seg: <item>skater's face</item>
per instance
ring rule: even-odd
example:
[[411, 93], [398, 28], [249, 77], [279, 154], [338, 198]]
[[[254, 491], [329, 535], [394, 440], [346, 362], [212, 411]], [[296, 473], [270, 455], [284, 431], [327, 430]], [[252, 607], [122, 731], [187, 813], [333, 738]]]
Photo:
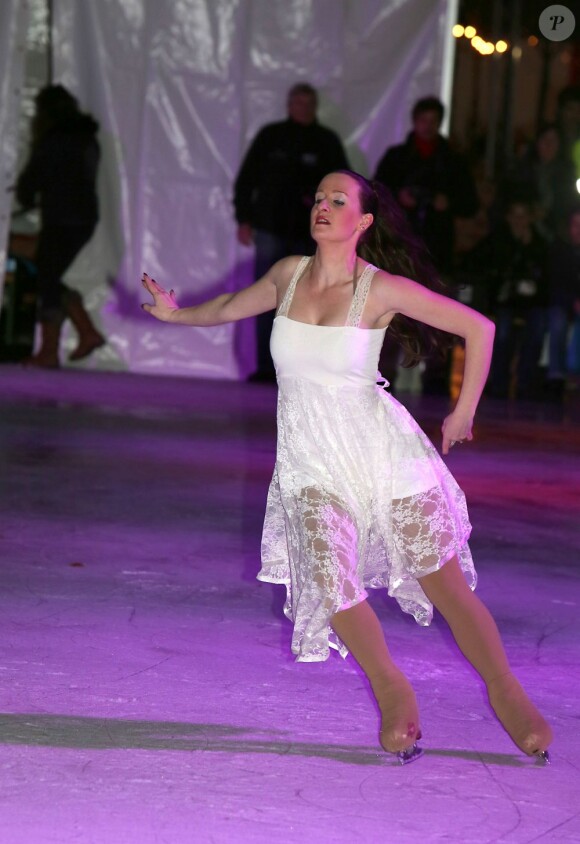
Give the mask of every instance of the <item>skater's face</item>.
[[317, 242], [341, 242], [351, 240], [355, 243], [364, 231], [372, 224], [373, 218], [372, 214], [364, 214], [361, 208], [359, 194], [359, 187], [355, 180], [345, 173], [332, 173], [325, 177], [320, 184], [315, 195], [314, 204], [311, 213], [311, 232], [313, 239]]

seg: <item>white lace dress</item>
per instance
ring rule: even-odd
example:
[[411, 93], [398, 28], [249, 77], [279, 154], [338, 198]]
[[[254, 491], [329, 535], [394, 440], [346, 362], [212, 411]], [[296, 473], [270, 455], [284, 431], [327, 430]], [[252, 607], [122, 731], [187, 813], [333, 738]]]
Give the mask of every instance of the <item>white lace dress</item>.
[[292, 650], [298, 661], [321, 661], [328, 658], [330, 645], [346, 657], [347, 649], [330, 627], [330, 616], [367, 598], [367, 588], [385, 587], [405, 612], [411, 613], [420, 625], [429, 625], [433, 610], [416, 579], [436, 570], [456, 554], [471, 588], [475, 588], [476, 576], [467, 541], [471, 530], [463, 494], [431, 443], [408, 412], [377, 383], [377, 364], [386, 329], [361, 329], [359, 325], [375, 268], [369, 264], [361, 273], [345, 326], [320, 326], [294, 321], [288, 314], [296, 285], [311, 259], [301, 259], [275, 317], [270, 344], [279, 386], [277, 460], [268, 495], [262, 542], [262, 567], [257, 579], [287, 586], [285, 614], [294, 624]]

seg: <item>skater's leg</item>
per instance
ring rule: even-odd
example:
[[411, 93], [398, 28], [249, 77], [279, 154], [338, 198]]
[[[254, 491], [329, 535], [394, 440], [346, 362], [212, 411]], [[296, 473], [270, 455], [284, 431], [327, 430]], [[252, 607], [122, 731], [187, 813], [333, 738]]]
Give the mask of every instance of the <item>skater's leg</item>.
[[384, 749], [393, 754], [409, 749], [420, 738], [419, 717], [415, 695], [407, 679], [393, 661], [387, 646], [379, 619], [366, 600], [333, 615], [331, 623], [333, 629], [355, 658], [368, 678], [381, 712], [381, 722], [380, 741]]
[[461, 570], [457, 558], [453, 558], [439, 570], [420, 578], [419, 582], [428, 598], [445, 618], [460, 649], [482, 678], [486, 684], [491, 705], [503, 726], [516, 744], [528, 755], [539, 754], [546, 750], [552, 739], [552, 731], [512, 674], [497, 626], [490, 612], [469, 587]]

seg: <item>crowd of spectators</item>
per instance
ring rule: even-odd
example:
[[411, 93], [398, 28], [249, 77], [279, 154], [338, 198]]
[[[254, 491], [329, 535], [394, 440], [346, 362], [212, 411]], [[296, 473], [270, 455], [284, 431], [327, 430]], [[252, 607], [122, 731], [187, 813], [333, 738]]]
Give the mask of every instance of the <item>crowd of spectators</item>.
[[456, 253], [456, 283], [459, 297], [467, 292], [472, 305], [494, 317], [496, 324], [496, 342], [487, 393], [499, 397], [562, 399], [567, 388], [577, 388], [580, 374], [580, 198], [577, 188], [580, 177], [580, 87], [569, 86], [560, 93], [556, 121], [541, 127], [536, 136], [523, 146], [516, 158], [492, 179], [481, 179], [477, 234]]
[[[562, 398], [567, 386], [573, 386], [580, 371], [580, 257], [580, 199], [575, 184], [580, 175], [580, 88], [570, 87], [560, 93], [556, 121], [544, 125], [508, 164], [491, 177], [478, 178], [473, 159], [459, 154], [441, 133], [445, 107], [436, 97], [425, 97], [413, 105], [408, 136], [383, 152], [374, 174], [375, 180], [386, 186], [404, 211], [414, 232], [426, 242], [436, 267], [452, 295], [491, 316], [496, 321], [496, 340], [487, 393], [500, 398]], [[241, 165], [235, 185], [234, 200], [240, 243], [256, 247], [256, 276], [263, 274], [274, 261], [297, 250], [309, 255], [308, 211], [316, 184], [325, 172], [349, 166], [338, 136], [316, 122], [317, 93], [309, 84], [298, 84], [289, 91], [287, 121], [265, 126], [254, 139]], [[451, 354], [443, 361], [427, 361], [423, 367], [420, 387], [424, 393], [449, 393]], [[258, 323], [258, 380], [275, 378], [268, 349], [271, 314]], [[390, 346], [388, 336], [381, 359], [382, 370], [393, 383], [400, 373], [396, 348]]]

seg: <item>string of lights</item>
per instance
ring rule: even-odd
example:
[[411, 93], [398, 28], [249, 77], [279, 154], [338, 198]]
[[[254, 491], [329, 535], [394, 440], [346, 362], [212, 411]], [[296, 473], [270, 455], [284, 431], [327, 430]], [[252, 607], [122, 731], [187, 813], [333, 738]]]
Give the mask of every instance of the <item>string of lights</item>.
[[453, 36], [458, 39], [464, 37], [469, 40], [473, 48], [482, 55], [490, 55], [495, 52], [502, 53], [506, 52], [509, 48], [508, 43], [504, 40], [498, 40], [495, 44], [482, 38], [477, 32], [476, 28], [470, 25], [465, 27], [460, 24], [455, 24], [452, 29]]
[[[500, 39], [494, 43], [486, 40], [478, 34], [476, 28], [470, 25], [464, 26], [460, 24], [455, 24], [452, 29], [452, 34], [456, 39], [466, 38], [474, 49], [482, 56], [487, 56], [496, 53], [503, 54], [510, 50], [516, 59], [521, 56], [521, 49], [518, 45], [510, 46], [506, 40]], [[535, 47], [539, 44], [539, 40], [535, 35], [531, 35], [527, 40], [528, 46]]]

